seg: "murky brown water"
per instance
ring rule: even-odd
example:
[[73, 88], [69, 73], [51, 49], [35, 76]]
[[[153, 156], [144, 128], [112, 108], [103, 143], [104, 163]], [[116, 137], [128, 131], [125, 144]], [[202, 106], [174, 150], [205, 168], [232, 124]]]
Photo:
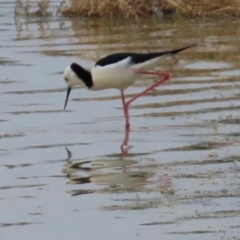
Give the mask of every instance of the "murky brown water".
[[[131, 20], [67, 19], [58, 17], [44, 18], [13, 18], [14, 2], [0, 3], [0, 67], [1, 71], [0, 82], [1, 90], [0, 115], [0, 157], [1, 161], [0, 174], [1, 178], [0, 189], [0, 239], [75, 239], [79, 238], [92, 239], [201, 239], [239, 239], [240, 201], [239, 175], [240, 167], [239, 157], [240, 115], [239, 85], [240, 65], [240, 21], [232, 20], [178, 20], [156, 18], [135, 22]], [[161, 68], [172, 73], [171, 80], [148, 95], [135, 102], [130, 109], [132, 129], [129, 135], [129, 149], [120, 147], [125, 137], [123, 114], [118, 90], [91, 92], [84, 89], [77, 89], [72, 93], [67, 112], [63, 110], [66, 86], [61, 74], [65, 67], [74, 60], [86, 67], [91, 67], [98, 58], [110, 53], [128, 50], [142, 52], [170, 49], [187, 45], [197, 42], [198, 46], [163, 62]], [[154, 80], [144, 79], [126, 91], [130, 95], [140, 91]]]

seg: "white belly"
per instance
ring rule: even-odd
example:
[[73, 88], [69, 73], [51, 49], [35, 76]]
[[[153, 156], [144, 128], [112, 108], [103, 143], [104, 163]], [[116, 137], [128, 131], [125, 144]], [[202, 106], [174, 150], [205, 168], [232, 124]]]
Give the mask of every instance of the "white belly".
[[93, 86], [90, 90], [99, 90], [111, 88], [114, 88], [122, 90], [128, 87], [134, 83], [140, 75], [136, 73], [136, 71], [141, 70], [147, 70], [153, 67], [159, 62], [160, 58], [154, 58], [154, 59], [137, 64], [131, 64], [131, 57], [127, 57], [127, 58], [119, 62], [104, 66], [94, 66], [91, 70], [92, 78], [93, 82]]
[[92, 68], [91, 72], [93, 81], [93, 86], [90, 90], [99, 90], [113, 88], [119, 89], [121, 90], [126, 88], [133, 84], [137, 79], [138, 77], [134, 70], [130, 67], [126, 68], [107, 66], [101, 67], [102, 66], [97, 66], [93, 68]]

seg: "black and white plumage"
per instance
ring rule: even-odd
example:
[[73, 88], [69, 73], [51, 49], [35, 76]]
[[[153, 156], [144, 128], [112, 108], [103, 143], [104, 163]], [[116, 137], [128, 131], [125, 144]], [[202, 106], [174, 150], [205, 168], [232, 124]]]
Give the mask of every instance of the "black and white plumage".
[[[89, 89], [90, 90], [100, 90], [112, 88], [119, 89], [122, 94], [122, 99], [123, 97], [123, 90], [133, 84], [138, 78], [140, 74], [148, 74], [146, 71], [154, 67], [158, 64], [160, 59], [164, 56], [170, 56], [194, 46], [196, 45], [191, 45], [186, 47], [167, 51], [151, 53], [133, 53], [129, 52], [121, 53], [117, 53], [109, 55], [97, 61], [95, 65], [89, 71], [85, 69], [76, 63], [73, 63], [65, 69], [64, 74], [64, 78], [68, 86], [68, 89], [64, 108], [66, 107], [69, 95], [72, 88], [76, 85], [80, 85]], [[160, 75], [155, 73], [149, 72], [149, 74], [158, 75]], [[125, 103], [125, 98], [122, 102]]]

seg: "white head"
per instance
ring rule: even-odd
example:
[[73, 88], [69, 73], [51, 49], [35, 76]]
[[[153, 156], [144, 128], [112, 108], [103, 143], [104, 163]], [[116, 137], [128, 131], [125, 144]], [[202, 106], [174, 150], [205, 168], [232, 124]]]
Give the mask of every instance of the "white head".
[[63, 74], [65, 80], [68, 86], [66, 99], [64, 107], [65, 110], [67, 104], [68, 98], [70, 94], [72, 87], [76, 86], [77, 85], [83, 86], [87, 86], [87, 87], [92, 84], [92, 82], [91, 73], [83, 68], [79, 65], [75, 63], [72, 63], [71, 65], [66, 68]]
[[81, 85], [82, 81], [80, 81], [80, 80], [72, 69], [71, 66], [68, 66], [65, 70], [63, 74], [64, 78], [64, 79], [66, 82], [69, 88], [71, 88], [77, 85]]

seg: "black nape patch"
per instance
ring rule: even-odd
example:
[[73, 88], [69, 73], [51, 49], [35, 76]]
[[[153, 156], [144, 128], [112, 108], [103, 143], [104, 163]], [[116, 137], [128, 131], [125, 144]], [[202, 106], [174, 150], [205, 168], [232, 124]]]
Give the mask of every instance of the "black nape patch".
[[85, 85], [89, 88], [93, 87], [93, 82], [92, 78], [91, 73], [76, 63], [72, 63], [70, 67], [71, 67], [71, 68], [81, 81], [83, 81]]

